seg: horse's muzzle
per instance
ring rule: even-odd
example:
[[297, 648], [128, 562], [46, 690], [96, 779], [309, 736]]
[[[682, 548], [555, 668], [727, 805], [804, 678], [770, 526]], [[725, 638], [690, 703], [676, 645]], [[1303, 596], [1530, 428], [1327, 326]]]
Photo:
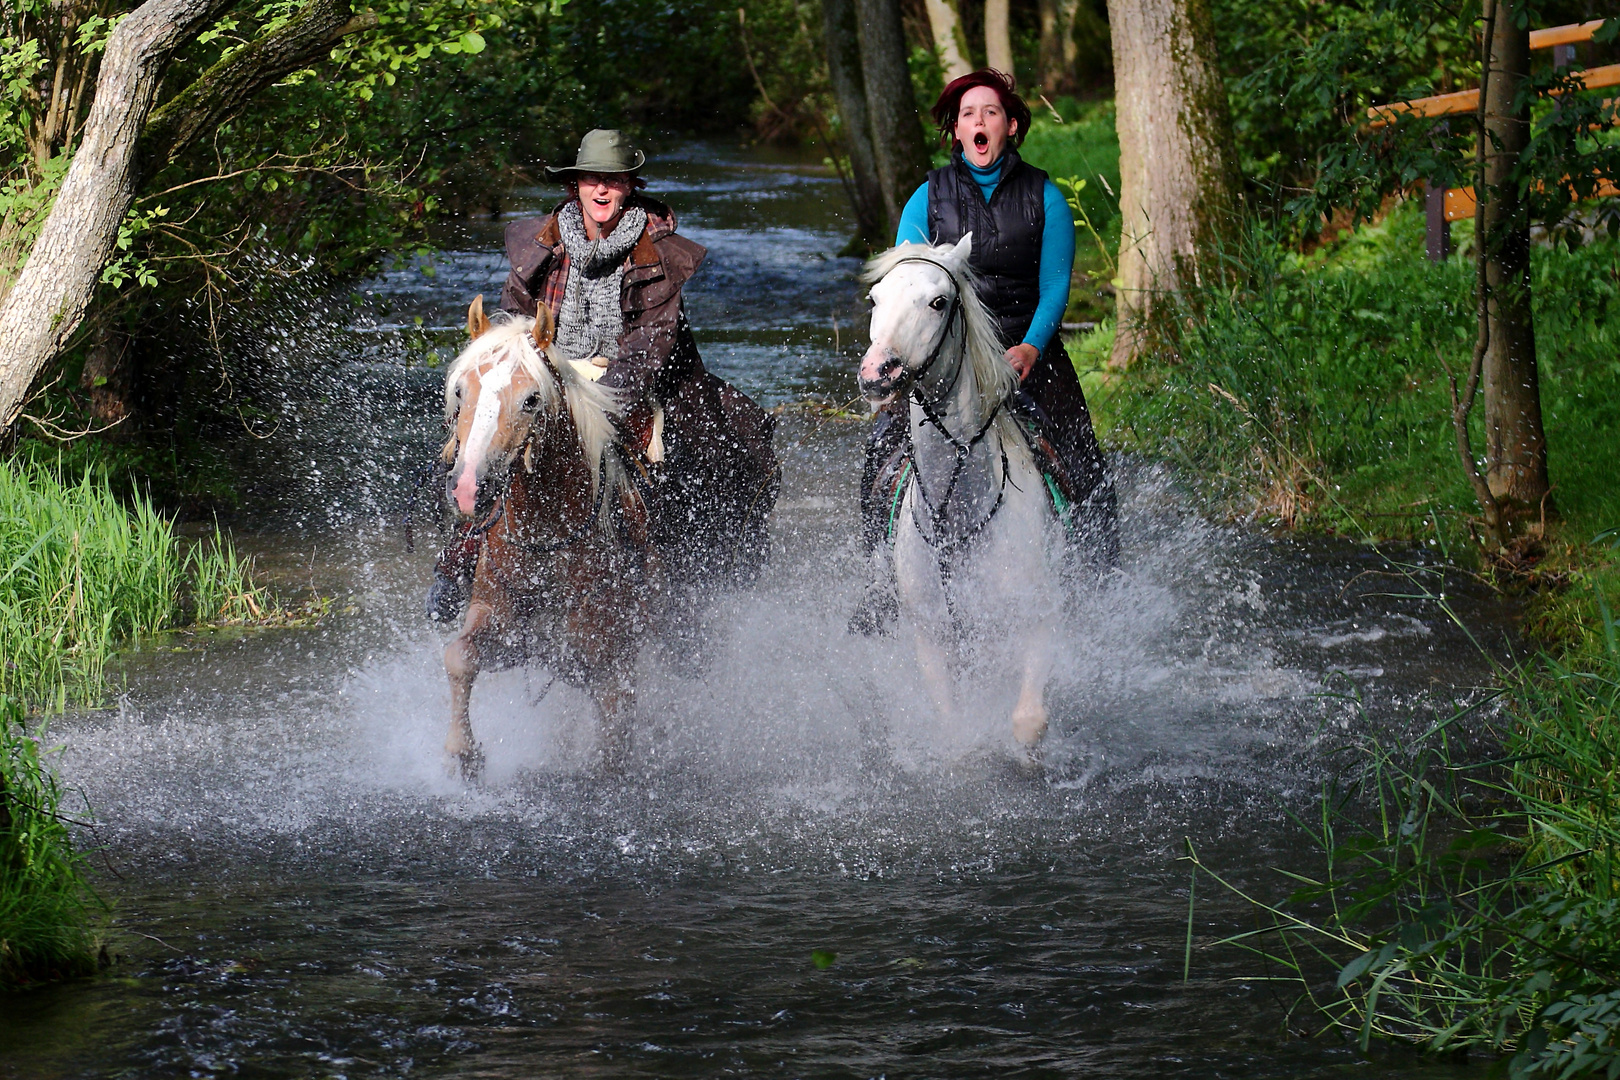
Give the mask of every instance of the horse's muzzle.
[[874, 345], [863, 358], [858, 371], [858, 384], [863, 397], [873, 404], [881, 405], [893, 400], [907, 375], [902, 358], [887, 348]]
[[491, 475], [477, 476], [475, 469], [465, 468], [458, 472], [453, 471], [446, 479], [446, 498], [455, 506], [458, 517], [464, 520], [473, 520], [486, 515], [493, 509], [496, 492], [500, 485], [493, 482]]

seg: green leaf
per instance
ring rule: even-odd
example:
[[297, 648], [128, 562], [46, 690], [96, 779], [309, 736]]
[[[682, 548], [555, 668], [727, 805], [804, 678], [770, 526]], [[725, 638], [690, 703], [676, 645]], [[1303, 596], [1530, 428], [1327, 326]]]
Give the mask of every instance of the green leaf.
[[811, 963], [819, 970], [829, 969], [837, 960], [837, 952], [823, 949], [816, 949], [811, 952]]

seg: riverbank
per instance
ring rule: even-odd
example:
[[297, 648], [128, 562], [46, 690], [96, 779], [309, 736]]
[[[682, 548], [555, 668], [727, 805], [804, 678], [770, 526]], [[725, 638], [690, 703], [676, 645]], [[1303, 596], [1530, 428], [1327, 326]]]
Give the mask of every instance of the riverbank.
[[110, 687], [106, 668], [113, 653], [127, 643], [179, 624], [222, 624], [273, 617], [280, 609], [253, 580], [252, 566], [216, 528], [212, 537], [192, 544], [177, 536], [173, 525], [139, 491], [120, 501], [106, 477], [90, 470], [75, 477], [44, 465], [0, 459], [0, 989], [86, 974], [97, 967], [102, 904], [87, 883], [69, 825], [85, 824], [92, 814], [80, 796], [59, 784], [40, 715], [102, 703]]
[[[1620, 886], [1614, 719], [1620, 703], [1620, 647], [1613, 612], [1620, 609], [1620, 488], [1620, 363], [1615, 360], [1620, 310], [1620, 243], [1603, 237], [1575, 250], [1538, 246], [1533, 261], [1539, 367], [1555, 507], [1538, 536], [1506, 558], [1474, 543], [1478, 510], [1456, 454], [1449, 416], [1449, 375], [1467, 368], [1475, 318], [1467, 247], [1441, 265], [1424, 258], [1422, 211], [1408, 204], [1348, 238], [1303, 256], [1255, 229], [1231, 253], [1239, 288], [1196, 290], [1153, 354], [1126, 374], [1106, 372], [1110, 326], [1070, 341], [1104, 441], [1112, 448], [1173, 462], [1211, 513], [1289, 531], [1429, 548], [1447, 564], [1527, 599], [1524, 638], [1542, 652], [1499, 669], [1491, 697], [1458, 708], [1421, 738], [1397, 744], [1377, 737], [1353, 739], [1350, 768], [1322, 799], [1319, 872], [1286, 885], [1287, 901], [1246, 893], [1272, 921], [1276, 959], [1315, 1011], [1366, 1045], [1376, 1035], [1447, 1052], [1473, 1049], [1512, 1057], [1512, 1075], [1575, 1077], [1620, 1069], [1620, 995], [1612, 989], [1620, 948], [1614, 929]], [[1394, 554], [1387, 570], [1409, 576], [1401, 587], [1443, 602], [1445, 583]], [[1383, 806], [1370, 823], [1355, 807]], [[1485, 445], [1477, 409], [1472, 444]], [[1329, 971], [1305, 955], [1343, 965]]]
[[[1602, 644], [1596, 593], [1620, 608], [1620, 560], [1611, 531], [1620, 524], [1620, 442], [1612, 434], [1620, 428], [1620, 242], [1603, 238], [1573, 251], [1538, 246], [1533, 261], [1541, 390], [1555, 506], [1542, 541], [1523, 550], [1518, 564], [1482, 561], [1471, 539], [1479, 512], [1457, 457], [1449, 417], [1448, 373], [1467, 370], [1475, 320], [1466, 229], [1456, 229], [1462, 250], [1441, 265], [1424, 258], [1422, 208], [1410, 203], [1335, 244], [1301, 256], [1256, 230], [1231, 255], [1245, 283], [1238, 291], [1207, 290], [1190, 301], [1198, 312], [1161, 350], [1121, 378], [1103, 371], [1112, 326], [1070, 340], [1104, 441], [1115, 448], [1168, 459], [1196, 479], [1206, 507], [1219, 516], [1361, 540], [1402, 540], [1441, 549], [1502, 587], [1533, 593], [1526, 628], [1533, 641], [1561, 650], [1590, 651]], [[1473, 446], [1485, 445], [1479, 409], [1473, 419]]]

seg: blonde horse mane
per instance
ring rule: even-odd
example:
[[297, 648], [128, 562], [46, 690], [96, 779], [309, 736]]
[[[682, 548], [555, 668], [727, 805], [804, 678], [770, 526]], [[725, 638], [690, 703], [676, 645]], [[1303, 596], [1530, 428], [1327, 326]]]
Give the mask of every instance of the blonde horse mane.
[[[615, 419], [621, 405], [616, 391], [577, 374], [574, 362], [549, 343], [544, 353], [550, 364], [545, 363], [533, 339], [534, 318], [498, 311], [489, 319], [490, 327], [462, 350], [447, 372], [445, 386], [445, 414], [447, 422], [453, 420], [457, 408], [455, 388], [465, 373], [489, 362], [512, 356], [536, 383], [546, 415], [554, 417], [565, 402], [591, 470], [593, 500], [600, 480], [606, 479], [613, 495], [631, 490], [630, 479], [619, 456], [607, 452], [619, 437]], [[604, 516], [608, 511], [609, 502], [605, 497], [601, 501]]]
[[[974, 379], [982, 416], [1008, 401], [1018, 386], [1018, 375], [1004, 359], [1005, 349], [1000, 340], [998, 331], [975, 288], [975, 274], [969, 266], [955, 257], [955, 246], [908, 243], [901, 244], [873, 257], [866, 265], [862, 280], [870, 285], [884, 278], [905, 261], [922, 261], [938, 267], [949, 276], [958, 294], [965, 327], [965, 357]], [[1016, 426], [1003, 411], [997, 422], [1003, 433], [1018, 436]]]

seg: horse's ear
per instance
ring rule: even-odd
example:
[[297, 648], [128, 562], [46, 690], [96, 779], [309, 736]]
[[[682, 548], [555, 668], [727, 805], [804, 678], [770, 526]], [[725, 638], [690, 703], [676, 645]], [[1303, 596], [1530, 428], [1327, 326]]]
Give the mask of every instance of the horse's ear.
[[543, 354], [550, 346], [554, 338], [555, 321], [552, 311], [544, 302], [537, 302], [537, 310], [533, 330], [533, 340], [537, 350]]
[[965, 267], [968, 263], [972, 248], [972, 231], [965, 233], [952, 249], [952, 257], [958, 260]]
[[467, 323], [467, 330], [470, 337], [475, 340], [490, 329], [489, 319], [484, 315], [482, 294], [478, 294], [471, 303], [468, 310]]

